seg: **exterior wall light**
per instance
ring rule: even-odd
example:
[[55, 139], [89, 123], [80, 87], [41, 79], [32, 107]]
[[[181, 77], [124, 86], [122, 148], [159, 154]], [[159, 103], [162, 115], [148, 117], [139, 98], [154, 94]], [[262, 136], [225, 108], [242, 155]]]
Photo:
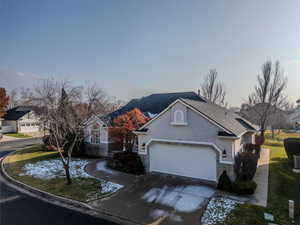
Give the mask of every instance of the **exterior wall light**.
[[222, 153], [222, 158], [226, 158], [227, 157], [227, 153], [225, 148]]

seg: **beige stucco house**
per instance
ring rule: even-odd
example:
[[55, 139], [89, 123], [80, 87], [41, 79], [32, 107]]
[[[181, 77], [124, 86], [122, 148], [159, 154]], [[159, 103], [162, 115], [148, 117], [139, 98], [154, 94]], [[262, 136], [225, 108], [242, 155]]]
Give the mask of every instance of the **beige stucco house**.
[[138, 153], [141, 157], [147, 172], [156, 172], [200, 179], [214, 183], [216, 183], [221, 173], [226, 170], [229, 176], [234, 180], [234, 157], [243, 150], [245, 143], [254, 143], [254, 136], [256, 129], [252, 124], [233, 112], [204, 100], [197, 101], [188, 99], [177, 99], [164, 110], [137, 131], [135, 132], [138, 136]]

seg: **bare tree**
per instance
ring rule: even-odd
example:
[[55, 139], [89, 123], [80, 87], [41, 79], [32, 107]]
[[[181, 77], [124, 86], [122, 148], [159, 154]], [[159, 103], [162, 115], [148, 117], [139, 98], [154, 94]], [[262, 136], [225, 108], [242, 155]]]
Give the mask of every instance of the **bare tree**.
[[9, 102], [8, 109], [10, 109], [18, 105], [19, 103], [18, 95], [19, 95], [18, 89], [14, 88], [16, 89], [12, 89], [9, 93], [10, 100]]
[[88, 116], [92, 115], [91, 114], [96, 112], [100, 114], [105, 114], [106, 112], [106, 106], [108, 102], [108, 98], [107, 96], [101, 88], [97, 87], [97, 86], [98, 85], [95, 84], [87, 86], [86, 91], [87, 98], [88, 104]]
[[30, 88], [25, 88], [24, 87], [20, 88], [20, 90], [19, 95], [20, 93], [19, 100], [19, 104], [24, 105], [32, 105], [34, 102], [34, 94], [32, 89]]
[[201, 85], [201, 93], [203, 96], [204, 97], [209, 100], [213, 103], [220, 105], [225, 106], [225, 95], [226, 97], [225, 85], [221, 82], [217, 81], [217, 77], [218, 75], [216, 69], [211, 69], [205, 78], [203, 83]]
[[59, 153], [65, 171], [68, 184], [72, 183], [69, 169], [69, 165], [71, 160], [73, 150], [77, 142], [80, 142], [83, 138], [82, 125], [82, 121], [75, 108], [75, 106], [78, 102], [80, 97], [80, 88], [71, 86], [66, 82], [58, 82], [54, 80], [43, 80], [41, 85], [36, 87], [36, 98], [39, 102], [40, 106], [43, 110], [42, 111], [43, 118], [49, 128], [50, 136], [49, 140], [52, 145], [54, 145]]
[[81, 116], [83, 120], [89, 118], [90, 118], [90, 116], [94, 114], [99, 115], [105, 115], [116, 110], [122, 103], [121, 101], [117, 100], [114, 98], [109, 96], [99, 87], [95, 84], [91, 84], [93, 85], [88, 85], [84, 87], [82, 87], [83, 92], [82, 90], [83, 95], [81, 97], [81, 101], [77, 104], [76, 108]]
[[283, 93], [287, 83], [287, 79], [285, 78], [281, 69], [278, 60], [273, 67], [271, 61], [266, 61], [262, 66], [262, 74], [258, 75], [257, 78], [258, 83], [255, 87], [253, 93], [249, 95], [248, 105], [257, 107], [253, 107], [255, 114], [256, 119], [261, 131], [261, 135], [263, 137], [268, 124], [268, 122], [272, 115], [279, 109], [286, 107], [286, 99], [284, 93]]

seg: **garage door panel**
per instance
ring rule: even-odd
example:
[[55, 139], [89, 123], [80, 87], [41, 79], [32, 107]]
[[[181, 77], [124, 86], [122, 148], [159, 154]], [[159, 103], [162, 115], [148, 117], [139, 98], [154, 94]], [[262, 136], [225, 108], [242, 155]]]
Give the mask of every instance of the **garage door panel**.
[[150, 171], [154, 171], [164, 173], [196, 178], [214, 181], [216, 181], [216, 154], [212, 148], [203, 146], [183, 145], [172, 144], [158, 143], [154, 143], [149, 146], [150, 162]]

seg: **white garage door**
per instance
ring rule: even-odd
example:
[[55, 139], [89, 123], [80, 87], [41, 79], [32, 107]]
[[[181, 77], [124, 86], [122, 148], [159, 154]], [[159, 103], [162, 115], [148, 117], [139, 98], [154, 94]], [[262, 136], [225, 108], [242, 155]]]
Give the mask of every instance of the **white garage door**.
[[20, 125], [19, 133], [23, 133], [38, 132], [39, 130], [39, 124], [37, 123], [24, 123]]
[[154, 171], [158, 172], [171, 174], [189, 177], [203, 179], [205, 180], [216, 181], [216, 153], [212, 148], [204, 146], [190, 145], [182, 145], [162, 143], [152, 143], [149, 147], [150, 167], [150, 171]]

